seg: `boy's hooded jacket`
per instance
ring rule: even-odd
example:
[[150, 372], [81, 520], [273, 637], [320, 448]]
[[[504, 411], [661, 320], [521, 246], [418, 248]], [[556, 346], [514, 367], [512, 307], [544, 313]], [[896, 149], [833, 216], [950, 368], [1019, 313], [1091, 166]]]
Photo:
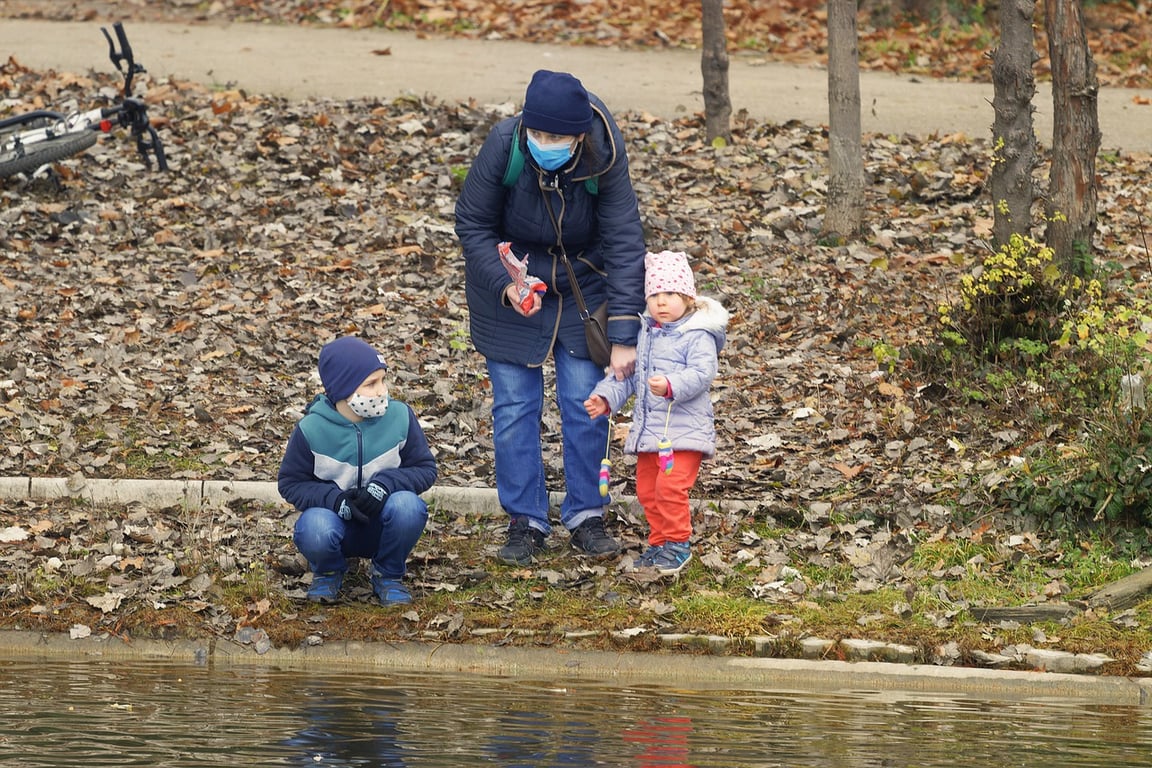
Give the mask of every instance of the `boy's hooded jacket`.
[[[609, 375], [595, 387], [593, 394], [603, 396], [614, 414], [635, 394], [631, 427], [625, 445], [625, 453], [657, 453], [659, 440], [667, 434], [674, 450], [698, 451], [711, 459], [715, 453], [715, 431], [710, 389], [718, 369], [718, 354], [725, 342], [729, 312], [716, 300], [701, 296], [696, 299], [697, 309], [680, 320], [660, 326], [648, 313], [643, 314], [644, 329], [641, 333], [637, 349], [636, 369], [633, 376], [621, 382]], [[671, 383], [672, 399], [657, 397], [648, 389], [647, 380], [652, 375], [665, 375]]]
[[404, 489], [421, 495], [435, 483], [438, 472], [435, 458], [414, 412], [407, 404], [393, 400], [384, 415], [354, 423], [340, 415], [326, 395], [317, 395], [292, 432], [279, 470], [278, 489], [282, 497], [300, 511], [314, 507], [334, 509], [337, 497], [345, 490], [364, 487], [373, 480], [383, 486], [389, 494]]
[[[546, 195], [562, 228], [563, 242], [590, 312], [608, 301], [608, 337], [612, 343], [634, 346], [639, 329], [638, 316], [643, 309], [644, 256], [646, 252], [636, 195], [631, 183], [622, 135], [601, 100], [589, 93], [594, 121], [574, 159], [554, 173], [540, 169], [525, 145], [526, 133], [516, 116], [495, 124], [469, 170], [456, 206], [456, 231], [463, 248], [471, 336], [476, 349], [488, 359], [515, 364], [542, 365], [556, 339], [578, 357], [589, 357], [583, 327], [565, 268], [556, 256], [556, 232], [545, 201]], [[526, 319], [508, 305], [503, 293], [511, 281], [498, 255], [497, 244], [509, 240], [516, 258], [528, 257], [528, 272], [548, 284], [541, 312]], [[510, 187], [503, 186], [514, 136], [525, 158], [522, 172]], [[596, 193], [589, 190], [585, 180], [596, 177]]]

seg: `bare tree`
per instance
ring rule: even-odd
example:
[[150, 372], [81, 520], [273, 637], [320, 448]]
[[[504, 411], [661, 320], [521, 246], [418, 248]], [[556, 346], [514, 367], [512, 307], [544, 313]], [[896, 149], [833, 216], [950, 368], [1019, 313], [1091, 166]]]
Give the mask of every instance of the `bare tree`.
[[727, 50], [725, 21], [723, 15], [723, 0], [702, 0], [702, 51], [701, 64], [705, 113], [706, 137], [710, 142], [718, 138], [731, 141], [730, 121], [731, 105], [728, 77], [729, 61]]
[[1033, 66], [1038, 57], [1034, 47], [1033, 19], [1035, 10], [1035, 0], [1004, 0], [1001, 4], [1001, 40], [993, 55], [992, 77], [994, 90], [993, 158], [990, 178], [993, 212], [993, 236], [996, 247], [1008, 244], [1011, 234], [1025, 234], [1030, 230], [1033, 193], [1032, 173], [1036, 163], [1036, 147], [1032, 101], [1036, 91]]
[[1097, 218], [1096, 158], [1101, 138], [1098, 122], [1098, 83], [1095, 64], [1088, 46], [1079, 2], [1075, 0], [1045, 0], [1045, 17], [1052, 74], [1054, 122], [1045, 243], [1054, 250], [1057, 260], [1073, 273], [1086, 275], [1091, 265], [1091, 253]]
[[825, 218], [822, 226], [823, 234], [849, 238], [858, 234], [862, 226], [864, 205], [864, 174], [861, 141], [861, 102], [859, 82], [857, 20], [857, 0], [829, 0], [827, 25], [829, 42], [828, 93], [830, 125], [829, 136], [829, 176]]

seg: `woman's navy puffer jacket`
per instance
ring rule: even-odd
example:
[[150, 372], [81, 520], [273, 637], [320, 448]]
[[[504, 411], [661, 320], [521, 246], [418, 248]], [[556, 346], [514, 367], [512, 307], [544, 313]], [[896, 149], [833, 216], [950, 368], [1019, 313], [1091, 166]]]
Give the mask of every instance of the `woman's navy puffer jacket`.
[[[456, 205], [456, 233], [463, 247], [471, 337], [475, 348], [487, 358], [513, 364], [542, 365], [556, 340], [578, 357], [589, 357], [582, 323], [563, 263], [556, 257], [556, 230], [545, 199], [561, 224], [564, 245], [590, 312], [608, 300], [608, 336], [612, 343], [635, 346], [644, 307], [644, 256], [646, 251], [636, 196], [630, 180], [622, 134], [602, 102], [590, 94], [595, 120], [573, 162], [553, 173], [539, 168], [528, 151], [518, 117], [502, 120], [493, 127], [469, 171]], [[529, 255], [528, 271], [548, 284], [541, 312], [526, 319], [507, 304], [504, 293], [511, 280], [496, 251], [498, 242], [509, 241], [517, 258]], [[503, 185], [514, 135], [524, 156], [524, 168], [512, 186]], [[585, 182], [595, 176], [595, 193]]]

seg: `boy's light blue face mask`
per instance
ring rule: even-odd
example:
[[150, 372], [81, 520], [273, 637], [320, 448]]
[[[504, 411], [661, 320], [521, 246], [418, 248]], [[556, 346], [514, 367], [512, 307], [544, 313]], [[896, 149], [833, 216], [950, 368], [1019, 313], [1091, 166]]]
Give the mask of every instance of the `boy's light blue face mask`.
[[544, 170], [551, 171], [559, 169], [571, 159], [573, 142], [571, 139], [566, 141], [544, 144], [539, 143], [529, 134], [527, 138], [528, 148], [538, 165]]

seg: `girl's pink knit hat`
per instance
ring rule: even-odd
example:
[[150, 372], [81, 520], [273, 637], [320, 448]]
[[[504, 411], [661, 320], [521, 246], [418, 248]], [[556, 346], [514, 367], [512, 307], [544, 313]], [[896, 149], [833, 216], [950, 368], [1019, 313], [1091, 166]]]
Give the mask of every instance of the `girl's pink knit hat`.
[[645, 257], [645, 298], [650, 297], [658, 292], [679, 293], [693, 298], [697, 296], [692, 271], [685, 253], [664, 250], [658, 253], [648, 252]]

